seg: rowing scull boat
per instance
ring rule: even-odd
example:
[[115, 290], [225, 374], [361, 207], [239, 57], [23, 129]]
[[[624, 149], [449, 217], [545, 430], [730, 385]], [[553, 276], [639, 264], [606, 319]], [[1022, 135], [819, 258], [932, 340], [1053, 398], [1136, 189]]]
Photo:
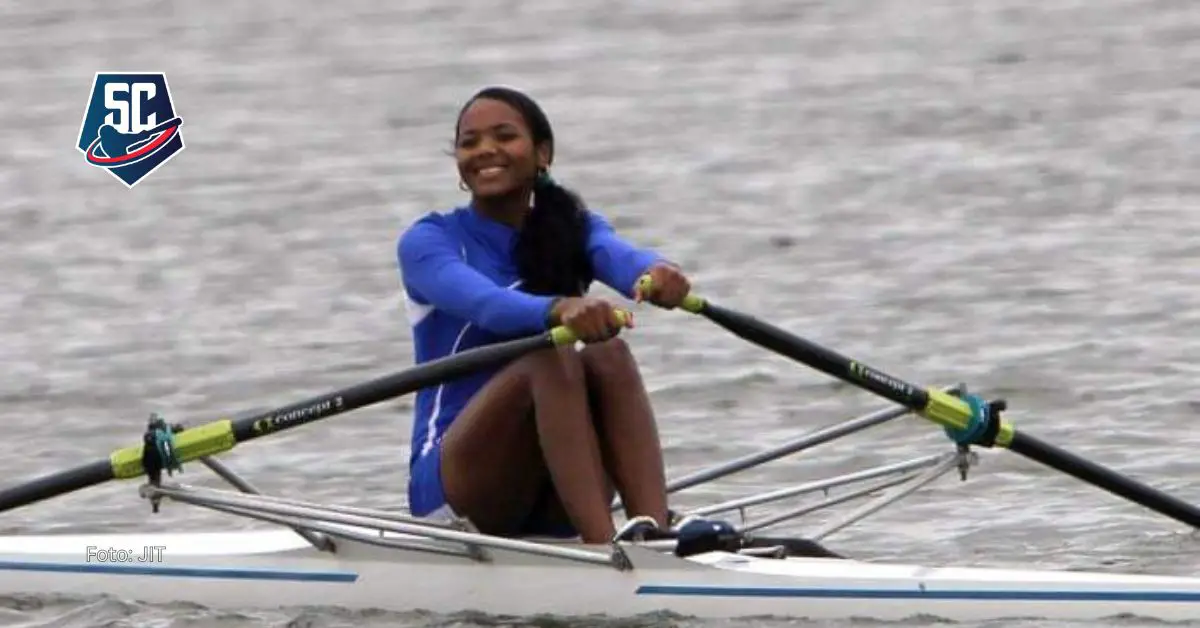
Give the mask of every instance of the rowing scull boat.
[[613, 547], [530, 541], [531, 548], [495, 548], [481, 535], [482, 553], [467, 551], [465, 543], [435, 540], [419, 534], [381, 533], [379, 529], [331, 524], [323, 528], [360, 539], [338, 538], [335, 552], [322, 551], [288, 529], [277, 529], [210, 533], [90, 534], [0, 537], [0, 591], [105, 596], [156, 603], [189, 602], [217, 608], [254, 609], [318, 605], [349, 608], [448, 613], [475, 611], [491, 614], [628, 617], [663, 611], [699, 617], [783, 616], [801, 618], [869, 618], [897, 620], [923, 615], [961, 621], [1017, 617], [1092, 620], [1123, 614], [1179, 621], [1200, 618], [1200, 579], [1136, 575], [880, 564], [840, 558], [776, 557], [716, 551], [683, 558], [659, 549], [623, 543]]
[[[984, 442], [956, 443], [953, 451], [745, 497], [695, 510], [692, 514], [722, 512], [862, 483], [844, 493], [739, 527], [734, 544], [685, 553], [683, 541], [626, 542], [589, 547], [566, 541], [500, 538], [474, 532], [467, 521], [433, 522], [385, 511], [318, 504], [263, 495], [211, 456], [243, 442], [366, 406], [545, 347], [574, 342], [561, 328], [544, 335], [480, 349], [278, 409], [180, 431], [165, 451], [153, 440], [114, 452], [110, 457], [0, 492], [0, 512], [114, 479], [150, 477], [140, 492], [157, 507], [160, 500], [181, 502], [280, 525], [268, 530], [202, 533], [14, 535], [0, 537], [0, 591], [41, 594], [106, 595], [149, 602], [187, 601], [208, 606], [244, 609], [316, 604], [354, 608], [451, 613], [469, 611], [525, 616], [538, 614], [632, 616], [662, 611], [701, 617], [785, 616], [790, 617], [904, 619], [919, 615], [959, 621], [1022, 617], [1093, 620], [1120, 615], [1173, 620], [1200, 620], [1200, 578], [1020, 569], [961, 568], [875, 563], [832, 555], [816, 542], [952, 471], [965, 475], [976, 455], [971, 444], [1006, 448], [1192, 526], [1200, 519], [1199, 509], [1019, 431], [997, 417], [986, 426]], [[784, 456], [914, 412], [949, 429], [965, 430], [972, 411], [949, 390], [919, 388], [746, 316], [694, 299], [685, 307], [750, 341], [900, 404], [671, 483], [673, 492]], [[868, 495], [875, 499], [800, 539], [757, 537], [764, 527]], [[163, 482], [162, 471], [188, 460], [201, 460], [242, 492], [232, 492]]]

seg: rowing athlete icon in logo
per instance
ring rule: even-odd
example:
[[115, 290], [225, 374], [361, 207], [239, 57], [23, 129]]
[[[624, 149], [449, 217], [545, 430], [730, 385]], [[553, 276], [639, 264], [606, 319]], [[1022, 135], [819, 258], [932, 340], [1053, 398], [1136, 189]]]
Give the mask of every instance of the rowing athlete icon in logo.
[[181, 132], [182, 119], [176, 115], [163, 73], [96, 73], [89, 103], [85, 112], [77, 145], [88, 163], [105, 169], [131, 188], [137, 183], [184, 148]]

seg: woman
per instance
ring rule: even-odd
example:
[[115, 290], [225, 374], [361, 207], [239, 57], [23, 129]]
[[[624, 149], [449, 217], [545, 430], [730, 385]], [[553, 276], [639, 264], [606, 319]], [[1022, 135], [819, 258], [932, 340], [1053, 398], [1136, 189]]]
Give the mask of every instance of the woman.
[[[667, 308], [677, 307], [689, 291], [689, 281], [674, 265], [619, 238], [604, 217], [586, 209], [581, 199], [549, 177], [555, 146], [551, 127], [541, 108], [527, 96], [510, 88], [490, 87], [474, 95], [460, 111], [455, 132], [455, 156], [463, 190], [472, 193], [469, 205], [448, 212], [427, 214], [408, 229], [398, 241], [398, 255], [418, 362], [563, 325], [575, 331], [587, 346], [535, 352], [504, 367], [447, 383], [418, 393], [414, 420], [409, 489], [410, 510], [417, 516], [460, 516], [469, 519], [481, 532], [499, 535], [579, 535], [584, 543], [609, 543], [616, 533], [610, 509], [615, 487], [631, 522], [640, 522], [642, 533], [668, 530], [668, 516], [663, 464], [653, 411], [633, 356], [621, 338], [613, 304], [584, 294], [595, 279], [629, 297]], [[652, 292], [640, 293], [637, 279], [647, 272], [652, 278]]]

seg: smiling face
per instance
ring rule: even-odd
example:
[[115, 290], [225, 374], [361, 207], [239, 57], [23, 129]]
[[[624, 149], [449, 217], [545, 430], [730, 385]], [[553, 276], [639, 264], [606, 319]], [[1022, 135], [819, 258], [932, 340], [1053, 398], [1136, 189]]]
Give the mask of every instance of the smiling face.
[[550, 145], [546, 143], [536, 146], [529, 126], [519, 111], [502, 101], [480, 97], [467, 107], [460, 118], [455, 145], [455, 155], [460, 176], [476, 199], [492, 199], [511, 196], [531, 189], [539, 169], [549, 166]]

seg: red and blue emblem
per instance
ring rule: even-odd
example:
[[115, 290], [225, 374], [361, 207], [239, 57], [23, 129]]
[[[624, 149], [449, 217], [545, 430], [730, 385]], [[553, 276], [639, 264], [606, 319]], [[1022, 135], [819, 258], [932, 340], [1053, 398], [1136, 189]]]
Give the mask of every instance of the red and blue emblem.
[[175, 111], [164, 73], [96, 73], [89, 102], [84, 114], [77, 145], [88, 163], [106, 170], [130, 188], [185, 148], [180, 128], [183, 122]]

